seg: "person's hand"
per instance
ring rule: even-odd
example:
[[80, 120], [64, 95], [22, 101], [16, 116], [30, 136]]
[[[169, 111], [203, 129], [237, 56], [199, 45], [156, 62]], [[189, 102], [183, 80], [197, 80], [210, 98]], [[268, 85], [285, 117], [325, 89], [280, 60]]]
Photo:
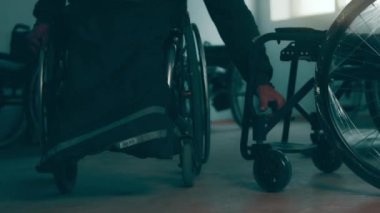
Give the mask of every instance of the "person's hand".
[[282, 95], [277, 92], [272, 86], [268, 85], [259, 85], [256, 91], [259, 98], [260, 104], [260, 110], [262, 111], [266, 111], [270, 102], [275, 102], [278, 110], [280, 108], [285, 104], [285, 100]]
[[29, 46], [31, 50], [34, 54], [37, 54], [40, 49], [45, 45], [46, 45], [49, 37], [49, 25], [46, 23], [39, 23], [35, 25], [33, 29], [30, 33], [28, 37]]

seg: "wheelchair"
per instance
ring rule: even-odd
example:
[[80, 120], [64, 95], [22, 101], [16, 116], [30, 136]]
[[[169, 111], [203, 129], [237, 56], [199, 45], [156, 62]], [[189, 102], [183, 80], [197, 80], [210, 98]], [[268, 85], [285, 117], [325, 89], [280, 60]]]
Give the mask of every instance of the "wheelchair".
[[[340, 151], [344, 161], [347, 166], [362, 179], [375, 187], [380, 188], [379, 146], [380, 116], [379, 118], [380, 94], [380, 90], [379, 86], [380, 78], [379, 66], [380, 62], [379, 51], [380, 31], [377, 23], [379, 19], [379, 9], [380, 3], [376, 0], [365, 0], [361, 1], [355, 0], [350, 2], [333, 23], [327, 33], [328, 38], [322, 47], [321, 53], [322, 57], [317, 65], [316, 80], [316, 98], [317, 106], [326, 130], [336, 141], [336, 145]], [[352, 113], [352, 107], [347, 107], [346, 102], [342, 100], [342, 96], [347, 90], [361, 94], [360, 98], [355, 105], [356, 113]], [[350, 85], [352, 82], [361, 86], [356, 89]]]
[[[205, 58], [199, 32], [195, 24], [191, 24], [188, 16], [184, 22], [182, 27], [173, 30], [169, 39], [166, 56], [167, 64], [167, 82], [174, 101], [174, 109], [173, 121], [176, 124], [173, 131], [178, 135], [177, 144], [183, 183], [185, 187], [189, 187], [193, 186], [195, 177], [201, 173], [202, 165], [207, 162], [210, 151], [210, 118], [208, 102], [207, 81]], [[55, 39], [60, 36], [51, 36], [49, 44], [46, 48], [42, 50], [39, 61], [39, 70], [35, 85], [35, 90], [36, 94], [34, 100], [36, 122], [40, 128], [42, 151], [46, 150], [50, 139], [49, 132], [49, 108], [55, 93], [60, 84], [62, 72], [66, 69], [67, 52]], [[47, 154], [42, 156], [40, 163], [36, 169], [42, 173], [46, 172], [45, 167], [49, 167], [52, 162], [54, 163], [52, 169], [48, 172], [53, 174], [56, 185], [58, 189], [61, 193], [70, 193], [75, 185], [78, 167], [77, 162], [86, 155], [95, 154], [107, 150], [111, 151], [122, 152], [126, 149], [134, 146], [136, 138], [132, 138], [121, 141], [105, 142], [95, 151], [90, 151], [87, 153], [72, 157], [64, 148], [71, 147], [75, 150], [75, 146], [70, 143], [60, 150], [55, 149], [47, 151]], [[109, 140], [103, 137], [102, 140]], [[144, 136], [149, 138], [148, 134]]]
[[204, 47], [206, 55], [206, 59], [208, 68], [208, 75], [210, 95], [211, 102], [213, 107], [218, 111], [230, 109], [233, 119], [240, 127], [242, 123], [242, 118], [244, 102], [244, 96], [246, 83], [241, 76], [241, 74], [232, 61], [225, 46], [219, 45], [215, 45], [205, 44]]
[[16, 24], [13, 29], [11, 34], [10, 53], [0, 53], [0, 112], [1, 116], [0, 129], [0, 148], [8, 146], [20, 140], [26, 133], [28, 128], [27, 113], [28, 105], [27, 103], [30, 80], [30, 76], [34, 69], [34, 64], [26, 48], [27, 48], [26, 37], [30, 30], [30, 27], [24, 24]]
[[[303, 153], [311, 156], [313, 162], [316, 167], [323, 172], [330, 173], [338, 169], [342, 164], [342, 160], [338, 151], [334, 146], [328, 135], [323, 129], [317, 113], [306, 110], [299, 102], [308, 94], [313, 90], [315, 82], [314, 78], [309, 79], [297, 92], [295, 88], [298, 70], [299, 61], [317, 62], [319, 55], [319, 48], [325, 38], [325, 32], [308, 28], [278, 28], [275, 32], [262, 35], [254, 40], [251, 52], [251, 71], [246, 87], [243, 111], [242, 130], [240, 144], [240, 151], [243, 158], [247, 160], [254, 160], [253, 169], [253, 175], [258, 185], [265, 190], [269, 192], [277, 192], [283, 190], [291, 180], [292, 172], [292, 167], [290, 162], [284, 153]], [[286, 62], [290, 62], [290, 68], [287, 91], [286, 104], [280, 109], [276, 109], [273, 102], [268, 104], [271, 111], [261, 112], [258, 108], [258, 101], [253, 90], [256, 71], [254, 64], [259, 55], [258, 49], [269, 41], [288, 42], [287, 46], [281, 50], [280, 56], [280, 60]], [[310, 137], [312, 143], [297, 142], [289, 141], [290, 126], [292, 118], [293, 109], [297, 110], [302, 117], [310, 123], [311, 129]], [[267, 135], [281, 120], [283, 123], [281, 141], [266, 143]], [[249, 143], [248, 136], [251, 132], [254, 143]]]
[[[292, 166], [284, 153], [311, 152], [311, 157], [314, 164], [321, 171], [327, 173], [333, 172], [339, 168], [343, 162], [355, 173], [365, 181], [380, 189], [379, 146], [379, 82], [380, 78], [379, 73], [379, 37], [379, 28], [377, 24], [380, 3], [375, 0], [355, 0], [350, 2], [340, 14], [327, 31], [321, 31], [308, 28], [281, 28], [272, 33], [266, 34], [255, 39], [252, 46], [252, 68], [246, 88], [240, 149], [244, 160], [254, 160], [253, 173], [258, 185], [267, 191], [272, 192], [282, 191], [290, 181], [292, 174]], [[257, 48], [269, 41], [290, 41], [289, 45], [281, 51], [280, 60], [291, 62], [287, 94], [287, 102], [285, 106], [269, 115], [261, 113], [255, 107], [257, 101], [254, 97], [253, 86], [256, 72], [254, 62], [258, 55]], [[293, 107], [311, 124], [311, 144], [288, 143], [289, 129]], [[295, 87], [298, 65], [299, 60], [316, 62], [315, 78], [311, 78], [296, 92]], [[284, 120], [283, 127], [282, 141], [278, 143], [265, 143], [267, 134], [280, 120]], [[311, 91], [315, 92], [316, 112], [308, 112], [298, 103]], [[248, 143], [248, 137], [251, 130], [254, 143]], [[353, 98], [348, 106], [345, 96]]]

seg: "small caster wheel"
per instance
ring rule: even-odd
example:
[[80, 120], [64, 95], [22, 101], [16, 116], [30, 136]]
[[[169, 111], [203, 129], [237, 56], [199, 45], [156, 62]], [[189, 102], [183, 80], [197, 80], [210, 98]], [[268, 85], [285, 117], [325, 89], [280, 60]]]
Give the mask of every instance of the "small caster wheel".
[[71, 192], [76, 182], [77, 172], [77, 162], [75, 161], [70, 161], [68, 162], [60, 162], [56, 164], [56, 166], [53, 171], [54, 179], [57, 186], [57, 187], [62, 194], [66, 194]]
[[182, 169], [182, 174], [183, 182], [185, 187], [192, 187], [194, 182], [195, 170], [193, 160], [193, 151], [192, 140], [188, 139], [184, 139], [182, 142], [182, 147], [180, 157], [180, 162]]
[[311, 156], [313, 164], [321, 171], [325, 173], [331, 173], [335, 171], [341, 167], [342, 163], [343, 163], [342, 158], [338, 150], [330, 145], [326, 144], [329, 142], [325, 141], [320, 141], [319, 140], [318, 145], [315, 149], [312, 150]]
[[201, 157], [202, 151], [198, 149], [200, 148], [194, 147], [193, 150], [193, 171], [196, 176], [198, 176], [201, 172], [203, 164], [203, 157], [202, 155]]
[[199, 161], [198, 163], [195, 163], [194, 166], [194, 173], [197, 177], [201, 172], [202, 168], [202, 165]]
[[270, 149], [260, 154], [254, 162], [253, 169], [254, 177], [258, 185], [268, 192], [277, 192], [283, 190], [287, 185], [290, 181], [292, 173], [292, 168], [290, 163], [288, 159], [281, 151], [275, 150]]

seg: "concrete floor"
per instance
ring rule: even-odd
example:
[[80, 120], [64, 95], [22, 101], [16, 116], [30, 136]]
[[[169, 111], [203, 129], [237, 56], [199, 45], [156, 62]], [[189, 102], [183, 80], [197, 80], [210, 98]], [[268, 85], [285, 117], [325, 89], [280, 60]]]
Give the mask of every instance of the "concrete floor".
[[[214, 124], [212, 128], [212, 152], [208, 163], [204, 166], [201, 175], [197, 178], [194, 188], [183, 188], [177, 159], [167, 161], [151, 159], [143, 160], [120, 154], [107, 152], [97, 155], [87, 157], [80, 162], [77, 184], [72, 194], [68, 195], [59, 195], [51, 176], [36, 173], [34, 167], [38, 161], [38, 148], [19, 145], [0, 151], [0, 213], [53, 213], [68, 212], [72, 213], [119, 212], [162, 212], [169, 213], [173, 212], [222, 213], [269, 212], [294, 213], [322, 212], [324, 213], [379, 212], [380, 206], [380, 190], [374, 188], [355, 176], [351, 171], [344, 166], [333, 174], [323, 174], [316, 169], [310, 159], [301, 154], [287, 154], [293, 166], [293, 176], [291, 182], [283, 192], [275, 193], [267, 193], [262, 191], [255, 182], [252, 175], [252, 162], [246, 161], [240, 156], [239, 147], [240, 129], [234, 124], [230, 122]], [[291, 137], [294, 141], [304, 141], [309, 143], [309, 125], [302, 122], [294, 122], [292, 126]], [[269, 140], [278, 140], [280, 131], [276, 127], [269, 136]]]

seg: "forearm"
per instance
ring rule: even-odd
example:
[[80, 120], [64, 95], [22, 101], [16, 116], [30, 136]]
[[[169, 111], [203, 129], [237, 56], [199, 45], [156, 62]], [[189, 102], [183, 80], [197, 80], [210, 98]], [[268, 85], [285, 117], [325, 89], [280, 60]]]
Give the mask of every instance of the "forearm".
[[37, 22], [40, 22], [49, 23], [55, 19], [58, 14], [60, 14], [60, 13], [65, 6], [66, 4], [66, 0], [39, 0], [36, 4], [33, 13], [37, 20]]
[[[220, 35], [229, 51], [234, 62], [242, 74], [243, 78], [247, 80], [250, 69], [249, 65], [250, 49], [252, 45], [252, 39], [260, 35], [253, 16], [245, 4], [243, 0], [204, 0], [211, 17], [217, 28]], [[264, 48], [260, 49], [260, 58], [254, 63], [257, 63], [257, 79], [255, 79], [257, 84], [263, 84], [268, 83], [272, 76], [272, 68], [270, 64]]]

